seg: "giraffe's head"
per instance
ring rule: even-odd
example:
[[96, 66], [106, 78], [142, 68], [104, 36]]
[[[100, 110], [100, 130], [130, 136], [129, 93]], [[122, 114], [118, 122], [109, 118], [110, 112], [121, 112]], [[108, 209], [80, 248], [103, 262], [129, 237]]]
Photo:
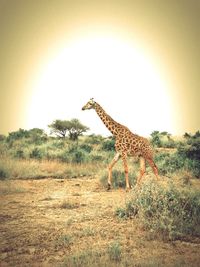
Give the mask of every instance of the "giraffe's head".
[[96, 102], [95, 102], [93, 98], [91, 98], [82, 108], [82, 110], [85, 110], [94, 109], [95, 107]]

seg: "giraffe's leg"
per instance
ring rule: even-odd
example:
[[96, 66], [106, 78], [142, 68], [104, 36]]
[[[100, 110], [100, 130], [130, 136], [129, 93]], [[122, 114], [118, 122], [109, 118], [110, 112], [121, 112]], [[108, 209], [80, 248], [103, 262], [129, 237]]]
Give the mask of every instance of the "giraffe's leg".
[[146, 163], [144, 158], [142, 157], [140, 157], [140, 174], [137, 180], [137, 181], [136, 185], [140, 185], [141, 180], [146, 171], [146, 164], [144, 163]]
[[108, 188], [106, 189], [110, 190], [111, 186], [112, 174], [112, 169], [113, 167], [119, 159], [120, 158], [120, 154], [118, 153], [117, 153], [109, 165], [108, 168], [109, 173], [108, 174]]
[[127, 192], [131, 187], [130, 186], [128, 174], [128, 169], [127, 158], [126, 154], [123, 154], [122, 156], [124, 168], [125, 173], [126, 187]]
[[160, 181], [160, 178], [158, 174], [158, 169], [156, 165], [153, 160], [154, 159], [147, 159], [147, 160], [153, 171], [158, 181], [159, 179]]

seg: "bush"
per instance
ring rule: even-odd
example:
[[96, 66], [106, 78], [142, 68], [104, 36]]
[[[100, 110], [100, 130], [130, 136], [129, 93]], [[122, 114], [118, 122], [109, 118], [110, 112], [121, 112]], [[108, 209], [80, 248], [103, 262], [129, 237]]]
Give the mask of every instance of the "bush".
[[151, 134], [151, 138], [152, 136], [151, 141], [152, 145], [157, 147], [161, 147], [162, 145], [162, 143], [160, 133], [159, 131], [153, 131]]
[[199, 160], [200, 162], [200, 138], [196, 138], [194, 139], [190, 139], [188, 140], [186, 145], [185, 146], [183, 145], [178, 147], [178, 154], [183, 157], [186, 158], [186, 157], [193, 160]]
[[92, 146], [87, 144], [81, 144], [80, 146], [80, 150], [81, 149], [89, 153], [92, 151]]
[[177, 154], [178, 153], [170, 154], [165, 152], [163, 153], [158, 154], [155, 156], [155, 160], [157, 163], [159, 171], [160, 174], [163, 175], [171, 174], [179, 170], [184, 167], [185, 163], [185, 159], [184, 159]]
[[24, 151], [22, 150], [17, 150], [15, 154], [15, 157], [20, 159], [24, 159], [25, 158]]
[[160, 185], [147, 181], [141, 189], [134, 191], [131, 200], [127, 204], [124, 210], [124, 214], [119, 208], [116, 212], [117, 215], [128, 217], [135, 217], [139, 218], [141, 224], [152, 233], [159, 234], [163, 237], [171, 240], [183, 237], [187, 235], [200, 236], [200, 192], [182, 191], [177, 190], [173, 184], [167, 188], [161, 187]]
[[85, 139], [85, 143], [92, 144], [92, 145], [96, 144], [96, 145], [101, 143], [103, 141], [103, 137], [100, 135], [90, 134], [92, 135], [87, 136]]
[[70, 147], [68, 151], [65, 151], [58, 156], [59, 158], [62, 162], [73, 163], [79, 163], [77, 164], [85, 162], [89, 159], [88, 158], [87, 153], [79, 148], [74, 146], [72, 147]]
[[119, 243], [118, 242], [114, 242], [111, 244], [110, 245], [108, 249], [108, 253], [110, 258], [110, 260], [117, 262], [120, 262], [121, 261], [122, 253], [121, 247]]
[[0, 168], [0, 180], [4, 180], [4, 179], [8, 178], [8, 174], [4, 168]]
[[84, 152], [80, 150], [75, 151], [72, 155], [71, 160], [72, 163], [82, 163], [86, 160], [86, 156]]
[[70, 154], [66, 151], [64, 151], [64, 152], [59, 155], [58, 154], [58, 159], [62, 162], [69, 163], [70, 161]]
[[43, 155], [42, 151], [38, 148], [37, 147], [33, 149], [29, 156], [30, 156], [30, 158], [38, 159], [42, 159]]
[[196, 178], [200, 178], [200, 161], [198, 160], [193, 160], [189, 159], [186, 161], [188, 170], [192, 172], [192, 173]]
[[115, 149], [115, 140], [113, 139], [107, 139], [109, 140], [105, 140], [102, 144], [102, 149], [106, 151], [114, 151]]
[[89, 155], [89, 161], [93, 162], [102, 161], [104, 160], [104, 158], [101, 154], [93, 153]]

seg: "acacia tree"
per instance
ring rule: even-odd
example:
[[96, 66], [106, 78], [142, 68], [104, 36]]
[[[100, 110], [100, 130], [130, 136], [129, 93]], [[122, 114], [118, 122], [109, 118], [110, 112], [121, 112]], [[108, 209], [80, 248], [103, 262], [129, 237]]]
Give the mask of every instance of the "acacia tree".
[[53, 121], [53, 123], [47, 126], [51, 129], [51, 134], [54, 134], [59, 137], [65, 138], [67, 133], [67, 130], [69, 125], [69, 121], [63, 120], [57, 120]]
[[68, 130], [69, 134], [69, 138], [72, 140], [77, 140], [79, 136], [83, 134], [85, 132], [89, 130], [89, 128], [81, 123], [78, 119], [71, 119], [73, 120], [69, 121], [69, 126]]
[[73, 140], [73, 141], [78, 139], [78, 137], [88, 130], [89, 130], [89, 128], [81, 123], [78, 119], [73, 119], [69, 121], [67, 120], [56, 120], [51, 124], [48, 126], [51, 130], [51, 133], [55, 134], [60, 137], [65, 138], [68, 133], [70, 139]]

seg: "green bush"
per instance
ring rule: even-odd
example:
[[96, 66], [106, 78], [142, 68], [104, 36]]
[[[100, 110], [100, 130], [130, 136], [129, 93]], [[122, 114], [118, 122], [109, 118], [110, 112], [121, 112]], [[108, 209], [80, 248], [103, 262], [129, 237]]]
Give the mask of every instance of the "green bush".
[[29, 158], [38, 159], [42, 159], [43, 158], [43, 154], [41, 150], [37, 147], [35, 147], [31, 152], [29, 156], [31, 157]]
[[67, 151], [65, 151], [58, 156], [59, 160], [63, 162], [72, 163], [78, 163], [76, 164], [87, 162], [88, 160], [88, 155], [87, 155], [88, 153], [84, 151], [77, 147], [72, 147]]
[[200, 138], [196, 138], [192, 139], [192, 138], [188, 140], [186, 145], [179, 146], [178, 149], [178, 153], [180, 156], [194, 160], [199, 160], [200, 162]]
[[0, 180], [4, 180], [4, 179], [8, 178], [8, 174], [6, 170], [5, 169], [1, 167], [0, 170]]
[[[70, 161], [70, 155], [68, 151], [64, 151], [58, 155], [58, 159], [62, 162], [69, 163]], [[50, 155], [49, 156], [50, 158]]]
[[24, 151], [20, 149], [18, 150], [17, 150], [15, 154], [15, 158], [24, 159], [25, 158]]
[[89, 153], [92, 151], [92, 146], [84, 143], [80, 145], [80, 149], [81, 149]]
[[89, 155], [89, 161], [94, 162], [101, 161], [105, 160], [104, 159], [103, 155], [97, 153], [93, 153]]
[[90, 134], [92, 135], [87, 136], [85, 139], [85, 143], [93, 145], [97, 144], [95, 145], [102, 143], [103, 139], [104, 138], [100, 135]]
[[176, 153], [170, 154], [165, 152], [163, 153], [157, 154], [155, 157], [155, 162], [157, 163], [159, 171], [160, 174], [163, 175], [171, 174], [179, 170], [185, 166], [185, 159], [181, 157]]
[[159, 131], [153, 131], [151, 134], [151, 142], [153, 146], [160, 147], [162, 146], [162, 143], [160, 133]]
[[120, 244], [118, 242], [114, 242], [111, 244], [110, 245], [108, 249], [108, 254], [110, 258], [110, 260], [117, 262], [120, 262], [122, 257], [122, 252]]
[[172, 139], [170, 139], [162, 143], [162, 147], [167, 148], [176, 148], [177, 147], [177, 143]]
[[113, 139], [109, 139], [104, 141], [103, 140], [102, 146], [102, 150], [109, 151], [114, 151], [115, 149], [115, 140]]
[[124, 215], [124, 217], [135, 217], [139, 218], [141, 224], [152, 233], [159, 234], [163, 237], [171, 240], [183, 237], [188, 235], [195, 236], [200, 236], [200, 192], [192, 191], [181, 191], [177, 190], [173, 183], [170, 187], [166, 188], [156, 184], [149, 181], [144, 184], [142, 188], [137, 190], [133, 192], [131, 200], [126, 204], [124, 211], [118, 209], [116, 212], [117, 215], [121, 217]]
[[188, 170], [192, 172], [192, 173], [196, 178], [200, 178], [200, 161], [198, 160], [193, 160], [189, 159], [186, 161]]
[[76, 150], [78, 151], [73, 152], [71, 158], [71, 162], [74, 163], [84, 163], [82, 162], [86, 161], [86, 156], [84, 152], [80, 150]]

